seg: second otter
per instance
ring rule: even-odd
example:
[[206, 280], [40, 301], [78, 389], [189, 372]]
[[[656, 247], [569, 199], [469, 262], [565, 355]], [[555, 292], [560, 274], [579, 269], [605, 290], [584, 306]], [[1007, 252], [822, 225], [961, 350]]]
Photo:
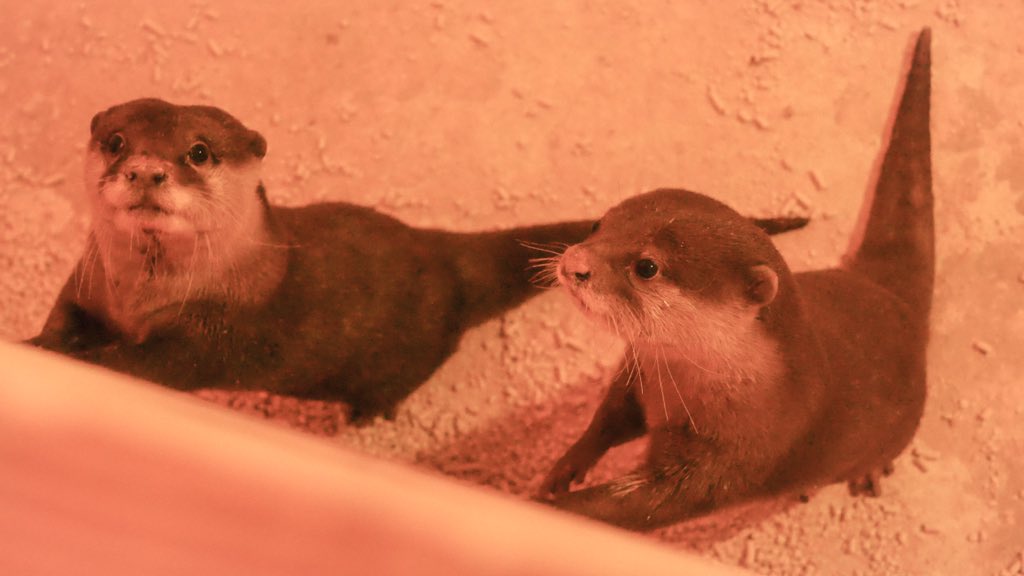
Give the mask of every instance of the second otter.
[[[627, 357], [586, 432], [555, 465], [542, 486], [542, 496], [561, 508], [632, 529], [652, 529], [751, 498], [799, 491], [846, 480], [853, 492], [877, 492], [879, 478], [912, 438], [922, 414], [925, 395], [925, 357], [934, 268], [929, 120], [930, 31], [919, 36], [877, 185], [862, 243], [843, 268], [792, 274], [768, 238], [725, 205], [698, 193], [664, 189], [629, 199], [607, 212], [593, 236], [564, 252], [557, 269], [558, 277], [586, 312], [627, 338]], [[569, 492], [609, 447], [646, 433], [650, 439], [648, 458], [634, 473], [606, 484]]]

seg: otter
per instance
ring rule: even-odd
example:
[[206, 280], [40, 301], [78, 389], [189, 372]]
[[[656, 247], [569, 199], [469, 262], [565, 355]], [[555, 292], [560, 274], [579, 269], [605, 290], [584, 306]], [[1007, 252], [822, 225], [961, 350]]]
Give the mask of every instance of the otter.
[[[260, 164], [268, 148], [264, 138], [221, 109], [208, 106], [180, 106], [156, 99], [139, 99], [115, 106], [93, 117], [86, 164], [86, 187], [93, 218], [85, 252], [63, 288], [40, 334], [29, 343], [185, 391], [201, 388], [255, 389], [306, 398], [343, 401], [351, 407], [350, 420], [361, 424], [393, 410], [453, 352], [463, 332], [541, 292], [531, 281], [530, 267], [537, 248], [548, 249], [580, 241], [591, 231], [591, 219], [473, 233], [414, 228], [369, 208], [341, 202], [286, 207], [271, 205], [260, 177]], [[756, 222], [774, 232], [802, 226], [807, 220], [767, 218]]]
[[[767, 236], [721, 202], [695, 192], [663, 189], [630, 198], [607, 212], [590, 238], [565, 250], [552, 271], [587, 315], [613, 329], [628, 341], [623, 366], [585, 432], [552, 467], [537, 496], [560, 508], [630, 529], [648, 530], [704, 514], [721, 507], [758, 498], [800, 494], [831, 483], [848, 481], [851, 493], [878, 494], [880, 477], [891, 471], [892, 460], [910, 443], [922, 415], [926, 392], [925, 362], [934, 271], [934, 244], [930, 146], [930, 30], [920, 32], [860, 242], [840, 267], [793, 274]], [[645, 434], [650, 438], [646, 459], [632, 473], [604, 484], [571, 491], [610, 447]]]

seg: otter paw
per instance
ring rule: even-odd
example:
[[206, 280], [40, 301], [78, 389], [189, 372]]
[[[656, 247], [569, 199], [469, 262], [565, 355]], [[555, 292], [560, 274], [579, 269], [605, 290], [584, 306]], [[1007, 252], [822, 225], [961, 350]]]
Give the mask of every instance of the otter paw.
[[599, 457], [588, 450], [577, 449], [574, 447], [559, 459], [542, 483], [538, 493], [538, 498], [544, 500], [551, 500], [557, 495], [567, 493], [572, 484], [582, 482]]
[[872, 497], [877, 497], [881, 496], [881, 477], [891, 475], [894, 469], [891, 461], [879, 467], [871, 470], [863, 476], [849, 480], [848, 485], [849, 491], [852, 496], [857, 496], [864, 495]]

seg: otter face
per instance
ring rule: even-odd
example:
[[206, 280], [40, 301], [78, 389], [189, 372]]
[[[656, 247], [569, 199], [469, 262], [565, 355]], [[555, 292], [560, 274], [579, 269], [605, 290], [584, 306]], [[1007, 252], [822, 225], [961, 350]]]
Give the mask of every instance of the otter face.
[[91, 198], [97, 227], [105, 227], [120, 233], [157, 235], [168, 240], [177, 237], [189, 238], [228, 226], [236, 226], [251, 219], [263, 201], [257, 190], [259, 183], [258, 166], [267, 149], [262, 136], [219, 109], [205, 106], [177, 106], [152, 98], [121, 104], [98, 114], [92, 120], [86, 167], [86, 188]]
[[589, 239], [566, 250], [557, 265], [557, 277], [584, 311], [634, 343], [707, 348], [709, 354], [739, 342], [738, 336], [756, 325], [760, 311], [774, 300], [779, 287], [777, 270], [782, 260], [763, 232], [755, 225], [719, 202], [695, 193], [675, 190], [660, 190], [631, 198], [606, 213]]

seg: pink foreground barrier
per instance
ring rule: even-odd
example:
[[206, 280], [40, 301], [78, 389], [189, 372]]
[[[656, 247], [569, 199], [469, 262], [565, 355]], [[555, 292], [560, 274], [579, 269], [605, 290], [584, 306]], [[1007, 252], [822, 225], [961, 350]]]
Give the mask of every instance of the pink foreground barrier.
[[180, 393], [20, 345], [0, 343], [0, 574], [115, 575], [346, 574], [461, 575], [509, 574], [570, 576], [587, 574], [724, 575], [744, 572], [668, 549], [635, 535], [572, 517], [504, 495], [347, 451], [326, 441], [239, 415]]

